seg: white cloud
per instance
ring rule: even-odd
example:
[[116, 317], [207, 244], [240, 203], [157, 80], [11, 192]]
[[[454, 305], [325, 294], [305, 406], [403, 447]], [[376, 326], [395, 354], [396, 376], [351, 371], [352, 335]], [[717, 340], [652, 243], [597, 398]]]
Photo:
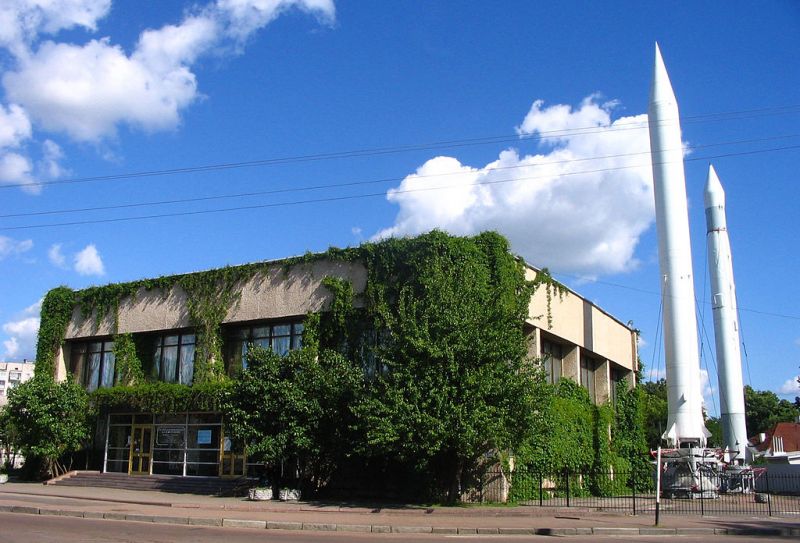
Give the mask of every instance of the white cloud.
[[2, 329], [9, 337], [2, 342], [5, 350], [3, 356], [4, 360], [23, 358], [33, 359], [35, 355], [35, 347], [39, 326], [39, 313], [41, 309], [42, 299], [25, 309], [20, 319], [15, 321], [10, 321], [3, 324]]
[[794, 376], [783, 383], [779, 389], [778, 393], [784, 395], [791, 395], [800, 394], [800, 386], [798, 383], [798, 379], [800, 376]]
[[48, 258], [52, 264], [58, 267], [62, 268], [66, 268], [66, 258], [61, 250], [62, 244], [58, 243], [59, 244], [53, 244], [48, 250]]
[[654, 210], [646, 114], [610, 120], [613, 103], [599, 104], [591, 95], [576, 109], [561, 105], [544, 108], [542, 101], [535, 101], [518, 130], [523, 135], [557, 136], [540, 145], [542, 154], [520, 156], [515, 148], [501, 152], [497, 160], [481, 167], [466, 166], [455, 158], [442, 156], [430, 159], [388, 193], [387, 199], [400, 207], [394, 225], [378, 233], [376, 237], [411, 235], [438, 228], [457, 234], [472, 234], [485, 230], [497, 230], [509, 238], [514, 249], [532, 264], [566, 272], [581, 273], [591, 277], [601, 274], [627, 271], [638, 265], [633, 253], [641, 235], [653, 221]]
[[33, 241], [29, 239], [18, 241], [12, 238], [0, 235], [0, 261], [7, 257], [21, 254], [30, 250], [33, 246]]
[[201, 97], [193, 67], [199, 57], [213, 52], [240, 51], [248, 37], [288, 10], [294, 8], [316, 16], [320, 22], [332, 22], [336, 16], [332, 0], [222, 0], [189, 8], [180, 23], [144, 30], [131, 51], [126, 51], [106, 36], [82, 43], [57, 41], [59, 31], [78, 27], [95, 32], [98, 23], [110, 10], [111, 0], [5, 0], [0, 8], [0, 47], [11, 52], [11, 61], [1, 79], [9, 105], [0, 104], [0, 183], [22, 184], [27, 192], [40, 192], [40, 185], [35, 184], [35, 176], [57, 177], [64, 174], [61, 149], [53, 140], [44, 140], [41, 159], [34, 163], [23, 149], [11, 152], [2, 148], [17, 147], [32, 136], [31, 118], [36, 129], [63, 134], [80, 142], [97, 142], [114, 137], [122, 125], [146, 131], [172, 130], [179, 126], [182, 113]]
[[94, 244], [90, 244], [74, 256], [74, 270], [81, 275], [96, 275], [101, 276], [105, 274], [104, 264]]
[[4, 0], [0, 6], [0, 45], [7, 48], [16, 55], [24, 55], [27, 47], [40, 33], [54, 34], [61, 30], [81, 26], [88, 30], [95, 30], [97, 21], [107, 14], [111, 5], [111, 0]]

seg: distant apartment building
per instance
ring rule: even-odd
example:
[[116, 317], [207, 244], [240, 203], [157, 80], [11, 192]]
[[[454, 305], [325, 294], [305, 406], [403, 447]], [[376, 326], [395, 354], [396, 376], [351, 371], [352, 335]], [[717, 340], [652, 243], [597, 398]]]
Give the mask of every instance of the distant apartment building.
[[8, 393], [16, 386], [32, 378], [34, 373], [35, 363], [24, 360], [21, 362], [0, 362], [0, 406], [5, 405], [8, 400]]

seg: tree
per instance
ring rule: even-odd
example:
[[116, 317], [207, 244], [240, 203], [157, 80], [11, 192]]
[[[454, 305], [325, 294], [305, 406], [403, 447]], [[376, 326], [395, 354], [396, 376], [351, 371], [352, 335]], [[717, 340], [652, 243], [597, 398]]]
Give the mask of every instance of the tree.
[[514, 450], [530, 438], [537, 414], [535, 367], [526, 362], [526, 345], [522, 324], [527, 317], [532, 285], [526, 281], [522, 263], [509, 253], [507, 240], [492, 232], [471, 238], [457, 238], [435, 231], [417, 238], [388, 240], [365, 249], [369, 276], [365, 309], [379, 340], [370, 353], [384, 371], [378, 373], [356, 411], [369, 453], [383, 455], [414, 463], [420, 471], [425, 471], [450, 503], [458, 500], [463, 479], [490, 454]]
[[349, 406], [363, 381], [361, 371], [340, 355], [329, 350], [318, 355], [316, 349], [308, 348], [292, 351], [282, 357], [271, 351], [256, 346], [248, 351], [248, 365], [233, 386], [231, 392], [222, 404], [227, 432], [236, 440], [244, 444], [249, 460], [266, 464], [274, 483], [279, 483], [281, 464], [286, 461], [296, 461], [300, 472], [300, 482], [309, 491], [322, 486], [335, 468], [348, 442], [345, 435], [352, 419]]
[[775, 393], [770, 391], [756, 391], [748, 385], [744, 388], [745, 404], [745, 415], [748, 434], [752, 435], [769, 431], [777, 422], [790, 422], [795, 420], [800, 413], [800, 409], [787, 400], [779, 399]]
[[50, 378], [37, 375], [32, 379], [15, 387], [10, 393], [7, 406], [6, 423], [10, 428], [14, 447], [22, 452], [28, 461], [39, 457], [50, 476], [55, 477], [64, 473], [68, 469], [63, 462], [68, 454], [79, 450], [89, 436], [89, 407], [88, 396], [83, 387], [69, 380], [61, 383], [56, 383]]
[[652, 450], [660, 446], [662, 442], [662, 435], [666, 428], [666, 424], [668, 416], [667, 383], [665, 379], [660, 379], [656, 381], [649, 381], [643, 382], [638, 385], [643, 392], [642, 403], [643, 408], [646, 433], [646, 440], [648, 447]]

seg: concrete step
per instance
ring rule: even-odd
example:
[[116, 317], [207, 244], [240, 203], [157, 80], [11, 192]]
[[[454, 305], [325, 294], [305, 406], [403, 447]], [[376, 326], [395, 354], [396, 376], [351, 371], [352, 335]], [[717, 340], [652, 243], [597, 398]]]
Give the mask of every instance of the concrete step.
[[52, 483], [56, 486], [89, 487], [97, 487], [127, 490], [152, 490], [175, 493], [187, 493], [203, 495], [211, 495], [230, 496], [245, 495], [251, 483], [246, 478], [226, 479], [211, 477], [191, 477], [156, 475], [150, 476], [130, 476], [126, 474], [112, 473], [86, 472], [77, 471]]

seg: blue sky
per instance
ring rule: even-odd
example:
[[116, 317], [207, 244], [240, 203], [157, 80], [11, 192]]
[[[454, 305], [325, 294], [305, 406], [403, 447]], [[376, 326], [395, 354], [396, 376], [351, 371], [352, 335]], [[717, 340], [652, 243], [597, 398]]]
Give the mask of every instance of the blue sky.
[[[436, 226], [461, 235], [492, 228], [504, 233], [530, 264], [550, 267], [560, 279], [642, 333], [641, 356], [649, 371], [664, 372], [659, 337], [658, 271], [645, 112], [656, 40], [661, 46], [682, 113], [696, 286], [703, 331], [702, 366], [710, 375], [707, 402], [718, 402], [708, 290], [702, 191], [709, 162], [713, 162], [727, 193], [729, 223], [745, 347], [744, 382], [794, 398], [791, 382], [800, 367], [800, 287], [796, 280], [800, 97], [800, 3], [788, 0], [755, 5], [749, 2], [616, 2], [493, 3], [222, 0], [203, 2], [145, 2], [98, 0], [13, 0], [0, 7], [0, 284], [0, 359], [32, 358], [40, 297], [60, 283], [74, 288], [281, 257], [358, 243], [376, 236], [414, 234]], [[223, 164], [241, 166], [142, 176], [128, 175]], [[146, 205], [64, 213], [41, 213], [132, 204]], [[160, 202], [219, 196], [226, 198], [166, 204]], [[153, 215], [170, 216], [131, 221], [115, 219]]]

